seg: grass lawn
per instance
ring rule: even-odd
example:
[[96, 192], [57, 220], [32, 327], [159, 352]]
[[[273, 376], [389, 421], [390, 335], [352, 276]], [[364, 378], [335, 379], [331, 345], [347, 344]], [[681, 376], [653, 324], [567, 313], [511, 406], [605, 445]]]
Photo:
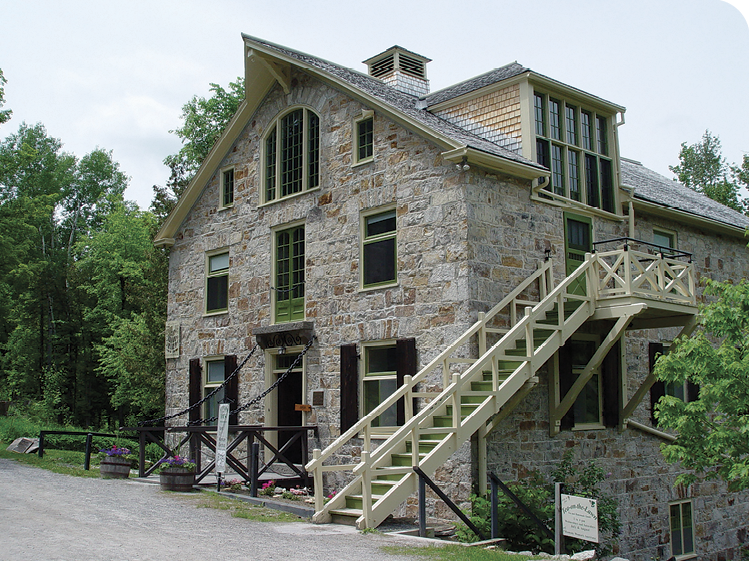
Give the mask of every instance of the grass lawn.
[[447, 546], [413, 547], [391, 546], [386, 546], [382, 549], [389, 553], [400, 555], [407, 555], [424, 558], [436, 561], [524, 561], [536, 559], [543, 559], [542, 557], [528, 556], [506, 553], [498, 549], [487, 549], [480, 547], [468, 547], [460, 545], [449, 545]]
[[98, 467], [99, 461], [93, 454], [91, 458], [91, 470], [87, 471], [83, 469], [85, 456], [84, 452], [61, 450], [46, 449], [43, 458], [39, 458], [37, 454], [21, 454], [14, 452], [10, 452], [6, 450], [10, 443], [6, 442], [0, 441], [0, 458], [14, 460], [29, 465], [49, 470], [58, 473], [83, 477], [99, 477], [99, 472]]

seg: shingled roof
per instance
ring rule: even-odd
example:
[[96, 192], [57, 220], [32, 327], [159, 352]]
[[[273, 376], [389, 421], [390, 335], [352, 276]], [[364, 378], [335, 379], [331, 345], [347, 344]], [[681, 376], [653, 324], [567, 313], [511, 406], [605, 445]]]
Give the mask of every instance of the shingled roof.
[[470, 79], [430, 94], [424, 97], [427, 106], [433, 106], [438, 104], [475, 91], [485, 87], [530, 71], [531, 70], [516, 62], [506, 65]]
[[749, 217], [733, 210], [675, 181], [669, 179], [645, 167], [641, 163], [621, 157], [621, 181], [624, 186], [634, 188], [634, 194], [635, 198], [662, 206], [713, 220], [729, 226], [740, 228], [749, 228]]
[[305, 66], [309, 66], [335, 77], [386, 104], [407, 116], [420, 122], [440, 134], [451, 139], [458, 144], [542, 170], [547, 171], [545, 167], [514, 152], [476, 135], [431, 113], [426, 109], [424, 101], [417, 97], [397, 90], [387, 85], [378, 79], [352, 69], [254, 37], [243, 34], [243, 38], [284, 56], [298, 61]]

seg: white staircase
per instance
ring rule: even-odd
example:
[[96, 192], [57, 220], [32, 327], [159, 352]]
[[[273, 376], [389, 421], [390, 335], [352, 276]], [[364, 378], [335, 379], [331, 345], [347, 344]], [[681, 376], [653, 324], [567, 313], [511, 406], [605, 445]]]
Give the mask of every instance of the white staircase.
[[[417, 489], [418, 477], [412, 467], [417, 466], [430, 476], [466, 441], [476, 432], [485, 437], [498, 417], [502, 417], [537, 383], [536, 372], [597, 311], [602, 300], [606, 300], [604, 317], [618, 319], [608, 338], [614, 340], [628, 325], [632, 318], [647, 308], [640, 298], [667, 300], [694, 306], [694, 287], [691, 264], [674, 261], [664, 267], [664, 257], [633, 252], [626, 248], [614, 251], [587, 255], [580, 267], [554, 288], [550, 260], [545, 263], [501, 302], [485, 314], [456, 341], [412, 378], [407, 376], [400, 388], [323, 451], [315, 450], [307, 469], [314, 474], [316, 506], [315, 522], [355, 522], [360, 529], [376, 527]], [[406, 421], [391, 437], [372, 448], [372, 421], [400, 399], [404, 399]], [[326, 504], [323, 495], [323, 473], [348, 470], [349, 483]], [[428, 379], [433, 380], [441, 369], [444, 390], [438, 393], [417, 393], [416, 385]], [[336, 464], [337, 458], [348, 455], [349, 446], [362, 444], [360, 462], [353, 464]], [[460, 357], [474, 340], [478, 339], [479, 359]], [[417, 414], [412, 411], [413, 398], [422, 398], [427, 402]], [[509, 328], [496, 327], [502, 317]], [[537, 295], [537, 300], [522, 296], [529, 293]]]

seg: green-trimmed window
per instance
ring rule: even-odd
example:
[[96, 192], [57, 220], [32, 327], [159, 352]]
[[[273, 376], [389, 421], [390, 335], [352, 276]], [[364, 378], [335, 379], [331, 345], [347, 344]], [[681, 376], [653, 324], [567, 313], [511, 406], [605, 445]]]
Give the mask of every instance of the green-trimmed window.
[[234, 201], [234, 168], [222, 171], [221, 182], [221, 207], [223, 208], [231, 206]]
[[668, 250], [676, 249], [676, 233], [662, 230], [653, 229], [653, 243], [658, 246], [662, 249], [665, 250], [664, 253], [672, 253]]
[[610, 115], [602, 115], [536, 91], [533, 98], [536, 141], [536, 161], [551, 170], [550, 184], [546, 188], [557, 195], [616, 214], [614, 161], [609, 156]]
[[692, 510], [692, 505], [691, 501], [686, 501], [682, 502], [669, 504], [669, 511], [672, 555], [678, 558], [680, 556], [694, 554], [694, 534]]
[[218, 312], [228, 310], [228, 287], [229, 255], [228, 251], [216, 254], [207, 256], [206, 293], [206, 313]]
[[[368, 346], [364, 347], [364, 374], [362, 378], [362, 397], [363, 415], [367, 415], [392, 394], [397, 388], [397, 357], [396, 344], [388, 345]], [[378, 427], [384, 427], [397, 426], [397, 408], [394, 404], [374, 420], [371, 426]]]
[[[205, 362], [205, 378], [203, 392], [204, 397], [208, 395], [224, 382], [225, 378], [225, 362], [223, 357], [215, 359], [207, 359]], [[214, 396], [204, 402], [204, 408], [203, 415], [205, 419], [218, 416], [218, 405], [223, 401], [225, 394], [225, 388], [221, 388]]]
[[362, 287], [370, 287], [394, 283], [397, 279], [396, 245], [396, 213], [394, 209], [375, 214], [371, 214], [363, 216], [362, 267]]
[[356, 163], [360, 163], [368, 161], [373, 158], [374, 137], [373, 135], [374, 127], [374, 121], [373, 117], [369, 117], [356, 121], [355, 126], [356, 143], [355, 150], [355, 159]]
[[265, 203], [314, 188], [319, 186], [320, 125], [318, 116], [309, 109], [298, 108], [280, 117], [271, 127], [265, 138], [264, 167]]
[[[602, 426], [602, 392], [600, 371], [597, 369], [591, 378], [581, 391], [573, 405], [574, 411], [575, 428], [596, 428]], [[580, 375], [594, 354], [599, 345], [597, 339], [589, 338], [582, 336], [574, 336], [570, 341], [570, 358], [572, 362], [572, 372], [575, 379]]]
[[305, 229], [302, 225], [275, 233], [276, 254], [275, 269], [275, 323], [303, 320], [305, 316]]

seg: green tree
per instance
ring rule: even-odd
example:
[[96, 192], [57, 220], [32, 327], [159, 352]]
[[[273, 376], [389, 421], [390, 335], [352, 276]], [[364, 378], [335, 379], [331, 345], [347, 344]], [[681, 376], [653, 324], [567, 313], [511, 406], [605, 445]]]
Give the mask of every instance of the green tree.
[[7, 82], [3, 74], [2, 68], [0, 71], [0, 124], [7, 122], [12, 117], [12, 111], [8, 109], [1, 109], [5, 103], [4, 90], [4, 86]]
[[215, 83], [210, 84], [211, 97], [195, 96], [183, 106], [181, 116], [183, 123], [181, 127], [169, 132], [176, 134], [181, 139], [183, 146], [177, 153], [166, 157], [163, 163], [171, 169], [170, 177], [165, 187], [154, 186], [154, 199], [150, 208], [157, 216], [164, 217], [169, 213], [191, 179], [197, 171], [215, 143], [230, 121], [244, 98], [244, 79], [240, 77], [229, 83], [227, 90]]
[[714, 136], [706, 129], [700, 142], [690, 145], [682, 143], [679, 155], [680, 165], [668, 167], [677, 177], [678, 181], [691, 189], [704, 194], [710, 198], [740, 212], [744, 212], [744, 206], [739, 197], [739, 188], [736, 175], [738, 167], [729, 165], [721, 152], [722, 148], [719, 136]]
[[683, 467], [695, 472], [678, 475], [677, 483], [690, 484], [700, 476], [722, 479], [728, 483], [731, 490], [749, 489], [749, 282], [743, 280], [737, 284], [708, 281], [705, 293], [717, 298], [700, 311], [700, 328], [692, 337], [678, 339], [670, 352], [658, 359], [654, 370], [657, 377], [666, 382], [683, 383], [687, 380], [699, 385], [699, 399], [688, 403], [671, 396], [662, 397], [656, 408], [656, 417], [660, 426], [677, 431], [677, 441], [661, 447], [665, 458], [670, 463], [680, 462]]

